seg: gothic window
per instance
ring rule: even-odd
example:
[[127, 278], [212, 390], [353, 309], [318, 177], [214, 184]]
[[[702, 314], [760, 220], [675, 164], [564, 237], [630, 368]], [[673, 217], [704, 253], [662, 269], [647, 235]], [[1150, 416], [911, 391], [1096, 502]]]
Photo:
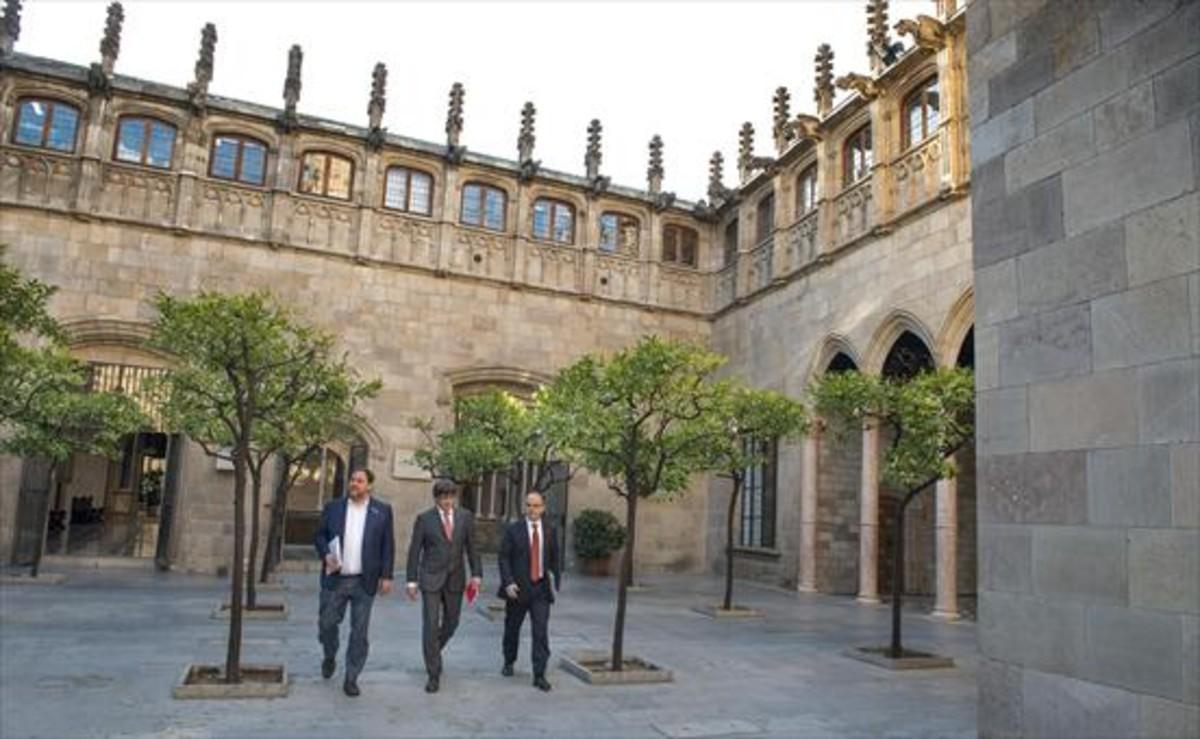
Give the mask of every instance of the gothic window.
[[504, 191], [495, 187], [478, 183], [466, 183], [463, 188], [460, 219], [462, 223], [498, 231], [505, 230], [506, 195]]
[[127, 116], [120, 119], [118, 127], [114, 156], [119, 161], [128, 162], [157, 168], [170, 169], [176, 133], [175, 126], [153, 118], [138, 116]]
[[[767, 443], [744, 440], [743, 444], [747, 453], [754, 451], [764, 457], [763, 463], [745, 469], [742, 496], [740, 502], [740, 522], [738, 542], [740, 547], [772, 549], [775, 545], [776, 471], [777, 462], [776, 443]], [[752, 450], [750, 444], [759, 443], [758, 450]]]
[[639, 234], [639, 223], [636, 218], [621, 213], [611, 212], [604, 212], [600, 218], [600, 238], [599, 249], [604, 252], [634, 255], [638, 254]]
[[939, 120], [940, 97], [937, 76], [928, 80], [909, 96], [904, 103], [903, 132], [905, 147], [909, 148], [921, 142], [936, 132]]
[[739, 221], [735, 218], [727, 224], [724, 234], [724, 265], [728, 267], [736, 263], [739, 248], [738, 237]]
[[662, 261], [670, 263], [674, 263], [690, 267], [696, 267], [698, 263], [698, 234], [694, 229], [672, 224], [664, 226], [663, 232]]
[[385, 178], [384, 208], [425, 215], [432, 214], [432, 176], [424, 172], [394, 165], [388, 169]]
[[570, 204], [557, 200], [546, 198], [539, 198], [534, 202], [533, 215], [532, 234], [534, 238], [564, 244], [574, 244], [574, 209]]
[[229, 180], [260, 186], [265, 183], [267, 146], [258, 140], [234, 134], [221, 134], [214, 137], [210, 158], [209, 173], [214, 178]]
[[774, 231], [774, 221], [775, 211], [773, 194], [770, 194], [760, 200], [756, 209], [756, 237], [755, 244], [760, 243], [771, 237]]
[[873, 162], [873, 156], [871, 130], [869, 124], [860, 128], [846, 140], [843, 151], [843, 186], [848, 186], [855, 183], [869, 175]]
[[802, 171], [797, 180], [797, 195], [796, 210], [797, 216], [803, 216], [814, 210], [817, 205], [817, 165], [813, 164]]
[[80, 112], [75, 107], [58, 101], [47, 99], [24, 99], [19, 102], [17, 118], [12, 137], [13, 143], [65, 152], [74, 152]]
[[345, 200], [349, 200], [351, 196], [353, 172], [353, 162], [347, 158], [327, 152], [306, 152], [303, 157], [298, 190], [302, 193]]

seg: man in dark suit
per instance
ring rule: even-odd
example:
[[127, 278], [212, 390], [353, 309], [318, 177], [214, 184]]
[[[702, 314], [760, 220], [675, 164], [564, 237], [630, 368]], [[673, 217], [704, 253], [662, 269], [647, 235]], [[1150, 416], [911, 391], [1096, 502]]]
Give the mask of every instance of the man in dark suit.
[[349, 495], [329, 501], [323, 509], [315, 538], [315, 546], [324, 565], [322, 569], [319, 618], [319, 639], [324, 649], [322, 676], [328, 680], [335, 671], [340, 626], [349, 602], [351, 610], [350, 640], [347, 648], [343, 691], [352, 698], [360, 694], [356, 679], [364, 666], [368, 652], [368, 631], [371, 610], [375, 593], [388, 594], [392, 589], [394, 561], [393, 511], [388, 504], [371, 496], [370, 489], [375, 477], [369, 469], [359, 469], [350, 474]]
[[[555, 601], [554, 592], [559, 588], [561, 577], [561, 558], [555, 530], [544, 520], [545, 504], [543, 495], [533, 490], [525, 496], [526, 518], [510, 523], [505, 529], [499, 552], [499, 564], [501, 584], [498, 596], [506, 599], [505, 627], [503, 641], [504, 666], [501, 674], [511, 677], [518, 652], [520, 632], [527, 612], [531, 619], [533, 685], [543, 691], [552, 689], [544, 675], [550, 653], [548, 641], [548, 622], [551, 604]], [[554, 585], [552, 590], [549, 575], [553, 575]]]
[[469, 561], [473, 589], [477, 590], [482, 582], [482, 568], [475, 544], [474, 522], [471, 512], [456, 508], [458, 488], [452, 480], [438, 479], [433, 486], [435, 506], [419, 515], [414, 522], [407, 558], [407, 589], [409, 597], [415, 601], [418, 589], [422, 595], [423, 609], [422, 635], [424, 660], [428, 676], [425, 692], [433, 693], [439, 690], [442, 667], [441, 653], [457, 628], [467, 580], [463, 561], [464, 553]]

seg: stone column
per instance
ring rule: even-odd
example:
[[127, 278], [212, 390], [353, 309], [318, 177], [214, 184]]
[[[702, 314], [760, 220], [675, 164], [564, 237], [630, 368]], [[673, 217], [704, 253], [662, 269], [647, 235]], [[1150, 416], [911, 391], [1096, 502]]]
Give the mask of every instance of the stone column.
[[802, 592], [816, 592], [816, 541], [818, 490], [818, 466], [820, 434], [820, 426], [815, 422], [803, 440], [800, 512], [801, 526], [800, 549], [800, 572], [798, 590]]
[[860, 532], [859, 587], [858, 600], [867, 603], [878, 603], [877, 582], [878, 539], [879, 465], [879, 427], [873, 419], [864, 420], [862, 434], [862, 469], [860, 491]]
[[958, 619], [957, 598], [957, 481], [953, 479], [943, 479], [936, 483], [936, 600], [932, 616], [948, 619]]

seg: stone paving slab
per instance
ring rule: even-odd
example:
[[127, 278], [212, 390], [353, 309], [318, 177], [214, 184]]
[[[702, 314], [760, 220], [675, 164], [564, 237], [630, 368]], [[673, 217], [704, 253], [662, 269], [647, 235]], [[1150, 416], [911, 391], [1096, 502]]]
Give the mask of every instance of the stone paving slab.
[[[223, 662], [226, 624], [209, 618], [214, 599], [225, 596], [226, 583], [213, 578], [164, 573], [78, 569], [59, 587], [9, 586], [0, 589], [0, 735], [5, 739], [91, 737], [340, 737], [655, 737], [673, 736], [866, 737], [975, 737], [975, 627], [969, 622], [947, 623], [913, 614], [906, 622], [906, 645], [954, 657], [956, 669], [895, 675], [841, 655], [847, 648], [886, 642], [889, 613], [886, 606], [863, 606], [848, 598], [796, 593], [739, 582], [738, 601], [767, 613], [761, 620], [716, 621], [689, 610], [713, 601], [723, 586], [719, 578], [698, 576], [647, 577], [653, 588], [630, 597], [626, 652], [671, 665], [676, 680], [669, 684], [592, 687], [556, 668], [549, 673], [554, 691], [546, 696], [531, 688], [527, 626], [515, 678], [499, 675], [502, 626], [467, 608], [458, 633], [446, 652], [442, 691], [434, 697], [423, 693], [419, 604], [397, 595], [377, 599], [372, 618], [370, 658], [360, 681], [363, 697], [351, 700], [340, 692], [341, 672], [328, 682], [320, 677], [320, 649], [316, 639], [317, 576], [288, 574], [283, 596], [292, 610], [286, 622], [246, 622], [243, 655], [246, 662], [285, 663], [291, 684], [288, 698], [250, 701], [180, 701], [171, 699], [171, 687], [187, 662]], [[615, 600], [612, 581], [569, 576], [551, 618], [552, 666], [568, 650], [609, 648]]]

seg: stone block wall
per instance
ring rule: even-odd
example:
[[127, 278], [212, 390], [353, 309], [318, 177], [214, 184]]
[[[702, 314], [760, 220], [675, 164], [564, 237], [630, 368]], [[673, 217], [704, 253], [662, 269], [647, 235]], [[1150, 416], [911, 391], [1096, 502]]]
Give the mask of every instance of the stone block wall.
[[1176, 0], [1062, 2], [1042, 0], [975, 0], [968, 9], [968, 55], [971, 92], [972, 194], [977, 317], [980, 593], [980, 736], [1200, 736], [1200, 324], [1200, 3]]

